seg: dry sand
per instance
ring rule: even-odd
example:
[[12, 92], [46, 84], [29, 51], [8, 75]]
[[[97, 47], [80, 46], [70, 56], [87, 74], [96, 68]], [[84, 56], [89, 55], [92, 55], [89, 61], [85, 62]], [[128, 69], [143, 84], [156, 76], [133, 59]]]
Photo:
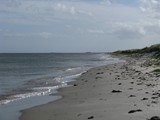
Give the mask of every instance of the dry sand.
[[64, 88], [59, 90], [59, 94], [63, 96], [63, 99], [43, 105], [35, 107], [30, 109], [24, 110], [22, 116], [19, 118], [22, 120], [85, 120], [89, 119], [98, 120], [145, 120], [154, 116], [160, 116], [160, 103], [159, 99], [160, 95], [160, 84], [159, 82], [160, 78], [150, 73], [151, 68], [145, 67], [141, 65], [143, 61], [137, 60], [139, 61], [133, 60], [127, 60], [126, 62], [94, 68], [79, 77], [78, 80], [72, 83], [73, 85], [72, 87]]

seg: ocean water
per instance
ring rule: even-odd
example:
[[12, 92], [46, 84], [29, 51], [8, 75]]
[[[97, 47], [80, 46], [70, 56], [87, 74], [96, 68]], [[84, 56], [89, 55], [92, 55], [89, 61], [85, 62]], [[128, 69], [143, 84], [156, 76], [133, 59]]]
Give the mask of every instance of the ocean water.
[[[73, 81], [77, 77], [89, 69], [95, 67], [108, 64], [116, 63], [120, 61], [119, 59], [113, 58], [109, 55], [104, 53], [48, 53], [42, 54], [0, 54], [0, 119], [7, 120], [16, 120], [18, 115], [15, 111], [28, 108], [28, 107], [32, 107], [36, 105], [43, 104], [52, 100], [60, 98], [60, 96], [49, 95], [56, 93], [56, 89], [67, 86], [67, 83]], [[14, 114], [10, 115], [11, 117], [2, 114], [9, 111]], [[39, 101], [38, 103], [35, 101]], [[16, 116], [14, 119], [15, 114]]]

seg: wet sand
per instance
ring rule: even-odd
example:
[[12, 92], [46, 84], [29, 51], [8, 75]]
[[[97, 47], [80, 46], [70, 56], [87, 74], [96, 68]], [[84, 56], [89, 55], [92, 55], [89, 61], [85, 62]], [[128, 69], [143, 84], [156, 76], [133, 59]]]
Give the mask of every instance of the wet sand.
[[97, 120], [145, 120], [151, 118], [152, 116], [156, 116], [160, 115], [160, 103], [159, 99], [160, 95], [160, 78], [156, 76], [150, 72], [155, 68], [147, 67], [143, 66], [144, 60], [137, 60], [129, 59], [125, 62], [119, 63], [90, 69], [90, 70], [80, 76], [77, 81], [70, 83], [74, 86], [60, 89], [58, 94], [64, 97], [57, 101], [52, 102], [47, 104], [35, 107], [22, 111], [22, 116], [19, 118], [22, 120], [86, 120], [90, 119]]

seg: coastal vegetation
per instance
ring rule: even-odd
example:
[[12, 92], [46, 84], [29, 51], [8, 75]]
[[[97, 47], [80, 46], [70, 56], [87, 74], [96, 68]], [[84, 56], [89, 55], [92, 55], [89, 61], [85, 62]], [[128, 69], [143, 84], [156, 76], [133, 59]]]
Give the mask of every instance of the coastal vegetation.
[[149, 47], [146, 47], [141, 49], [137, 49], [123, 50], [121, 52], [121, 50], [113, 52], [113, 54], [117, 55], [120, 54], [133, 56], [137, 55], [142, 56], [146, 54], [152, 54], [155, 58], [159, 58], [160, 60], [160, 44], [156, 44]]
[[145, 62], [145, 65], [148, 66], [157, 65], [155, 66], [160, 66], [160, 44], [156, 44], [149, 47], [147, 47], [140, 49], [132, 49], [128, 50], [116, 51], [111, 54], [116, 55], [123, 55], [131, 57], [143, 57], [150, 58], [149, 60]]

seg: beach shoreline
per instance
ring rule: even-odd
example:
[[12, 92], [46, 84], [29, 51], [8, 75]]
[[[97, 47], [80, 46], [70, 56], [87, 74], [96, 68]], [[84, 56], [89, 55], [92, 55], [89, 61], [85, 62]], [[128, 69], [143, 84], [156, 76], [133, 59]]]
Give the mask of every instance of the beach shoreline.
[[158, 95], [159, 87], [159, 76], [158, 78], [151, 73], [152, 69], [151, 67], [147, 67], [143, 66], [144, 59], [137, 60], [132, 58], [127, 58], [126, 62], [122, 62], [114, 64], [93, 68], [89, 70], [85, 73], [80, 76], [77, 80], [71, 83], [74, 86], [70, 87], [64, 88], [59, 89], [58, 95], [60, 95], [64, 98], [44, 105], [37, 106], [29, 109], [23, 110], [21, 115], [20, 120], [61, 120], [63, 119], [68, 120], [72, 120], [93, 119], [104, 120], [108, 119], [111, 120], [122, 119], [126, 120], [130, 119], [139, 120], [145, 120], [155, 116], [159, 115], [159, 105], [160, 105], [158, 100], [159, 94]]

